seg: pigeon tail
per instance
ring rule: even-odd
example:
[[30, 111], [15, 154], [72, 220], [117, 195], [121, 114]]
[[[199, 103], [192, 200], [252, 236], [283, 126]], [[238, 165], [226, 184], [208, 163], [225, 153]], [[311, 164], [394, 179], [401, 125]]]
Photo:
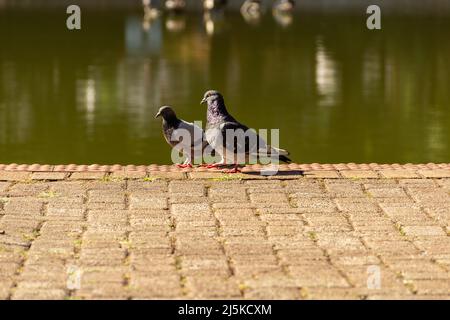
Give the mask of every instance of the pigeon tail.
[[271, 146], [269, 146], [277, 152], [275, 153], [279, 153], [278, 154], [286, 156], [290, 154], [287, 150], [278, 148]]
[[292, 161], [291, 159], [287, 157], [290, 153], [286, 150], [277, 148], [267, 145], [267, 148], [260, 148], [256, 154], [254, 153], [250, 153], [254, 156], [258, 156], [258, 157], [262, 156], [264, 157], [266, 156], [270, 158], [278, 158], [280, 162], [281, 161], [287, 163], [291, 163]]
[[291, 163], [292, 161], [291, 159], [284, 155], [280, 155], [279, 158], [280, 161], [287, 163]]

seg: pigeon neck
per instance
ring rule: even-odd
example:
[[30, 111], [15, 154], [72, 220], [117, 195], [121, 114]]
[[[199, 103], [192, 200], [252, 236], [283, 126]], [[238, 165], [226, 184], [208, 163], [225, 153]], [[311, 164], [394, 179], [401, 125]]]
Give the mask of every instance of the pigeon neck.
[[169, 117], [163, 118], [163, 123], [169, 126], [170, 127], [176, 127], [181, 121], [175, 116], [171, 116]]
[[227, 111], [224, 103], [223, 100], [222, 100], [217, 99], [209, 102], [208, 101], [207, 120], [208, 122], [213, 124], [216, 123], [220, 122], [226, 119], [229, 115]]

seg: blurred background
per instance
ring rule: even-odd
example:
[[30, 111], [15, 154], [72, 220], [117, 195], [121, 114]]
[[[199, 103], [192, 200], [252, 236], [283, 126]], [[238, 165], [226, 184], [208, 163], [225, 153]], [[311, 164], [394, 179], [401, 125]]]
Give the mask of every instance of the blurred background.
[[[164, 9], [164, 1], [151, 1], [151, 7], [144, 7], [141, 1], [118, 0], [52, 1], [48, 0], [16, 1], [0, 0], [0, 163], [99, 164], [129, 164], [170, 163], [170, 149], [162, 137], [160, 121], [153, 118], [161, 105], [172, 105], [182, 119], [205, 121], [206, 109], [198, 104], [207, 88], [223, 92], [230, 113], [252, 128], [280, 128], [280, 145], [291, 151], [293, 161], [301, 163], [331, 163], [350, 162], [409, 163], [450, 162], [450, 0], [326, 1], [310, 0], [296, 1], [293, 12], [280, 13], [274, 1], [265, 0], [257, 13], [240, 10], [244, 0], [229, 0], [227, 6], [208, 11], [203, 8], [203, 0], [186, 1], [186, 7], [176, 13]], [[66, 6], [77, 3], [82, 9], [82, 30], [70, 32], [66, 27]], [[366, 7], [378, 3], [382, 9], [382, 30], [372, 31], [366, 28]]]

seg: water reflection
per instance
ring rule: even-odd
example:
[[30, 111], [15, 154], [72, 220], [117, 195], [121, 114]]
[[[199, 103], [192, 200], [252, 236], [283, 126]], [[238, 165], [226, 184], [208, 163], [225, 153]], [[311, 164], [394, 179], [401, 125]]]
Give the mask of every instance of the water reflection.
[[319, 38], [317, 42], [316, 53], [316, 73], [315, 80], [319, 97], [318, 102], [318, 106], [331, 106], [336, 105], [340, 91], [338, 72], [338, 69], [330, 54], [326, 52], [323, 44], [322, 39]]
[[220, 33], [222, 29], [223, 29], [226, 22], [225, 21], [225, 15], [224, 10], [220, 9], [209, 10], [205, 11], [203, 15], [203, 17], [206, 33], [211, 36], [214, 34]]
[[289, 12], [284, 12], [276, 10], [273, 10], [273, 15], [276, 22], [283, 27], [287, 27], [291, 25], [293, 22], [293, 14]]
[[240, 9], [241, 14], [247, 23], [254, 25], [256, 25], [260, 22], [262, 14], [261, 1], [262, 0], [245, 0]]
[[161, 13], [157, 6], [153, 5], [151, 0], [143, 0], [143, 6], [144, 14], [143, 18], [142, 27], [145, 31], [148, 31], [155, 20], [159, 17]]
[[278, 23], [279, 24], [284, 27], [287, 27], [292, 24], [293, 20], [293, 11], [295, 6], [295, 2], [292, 0], [276, 0], [273, 6], [272, 12], [275, 19]]
[[172, 12], [173, 13], [179, 13], [183, 12], [186, 8], [186, 1], [184, 0], [166, 0], [164, 1], [165, 9]]
[[165, 24], [167, 30], [173, 32], [180, 32], [184, 30], [186, 26], [186, 17], [183, 15], [173, 14], [171, 14], [167, 16]]
[[438, 18], [393, 16], [385, 18], [384, 25], [389, 32], [371, 33], [361, 26], [360, 16], [294, 13], [289, 28], [281, 28], [276, 20], [270, 17], [271, 10], [261, 8], [257, 26], [249, 26], [242, 13], [216, 10], [192, 14], [173, 14], [161, 12], [154, 16], [145, 10], [144, 2], [144, 12], [91, 12], [88, 32], [71, 33], [59, 27], [55, 12], [32, 15], [20, 10], [0, 13], [0, 162], [83, 163], [168, 163], [170, 158], [168, 149], [161, 137], [159, 122], [152, 119], [160, 105], [173, 105], [182, 118], [191, 121], [204, 119], [205, 110], [197, 104], [206, 88], [215, 88], [223, 91], [230, 109], [239, 118], [256, 128], [280, 128], [281, 144], [291, 151], [296, 162], [444, 162], [450, 160], [450, 87], [450, 45], [447, 40], [450, 34], [450, 19], [446, 16]]
[[205, 11], [221, 10], [225, 9], [224, 8], [227, 4], [227, 0], [203, 0], [203, 7]]

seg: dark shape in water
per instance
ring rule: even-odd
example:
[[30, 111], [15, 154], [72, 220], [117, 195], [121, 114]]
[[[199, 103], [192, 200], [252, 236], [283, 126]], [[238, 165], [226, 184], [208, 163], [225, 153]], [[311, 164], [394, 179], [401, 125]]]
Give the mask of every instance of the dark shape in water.
[[186, 8], [186, 1], [184, 0], [166, 0], [165, 2], [165, 6], [166, 10], [175, 13], [179, 13], [184, 12], [184, 11]]
[[227, 4], [227, 0], [203, 0], [203, 6], [204, 10], [210, 11], [213, 10], [222, 9]]

